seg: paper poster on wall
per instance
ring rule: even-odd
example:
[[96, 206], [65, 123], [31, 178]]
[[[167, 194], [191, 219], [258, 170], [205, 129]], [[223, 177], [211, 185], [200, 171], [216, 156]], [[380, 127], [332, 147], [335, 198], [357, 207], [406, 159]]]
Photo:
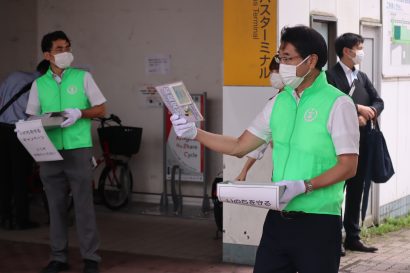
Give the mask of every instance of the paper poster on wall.
[[[181, 170], [181, 181], [204, 182], [204, 153], [205, 151], [204, 146], [197, 141], [184, 139], [177, 137], [169, 119], [171, 114], [164, 106], [165, 116], [165, 126], [166, 148], [165, 154], [166, 174], [166, 179], [170, 181], [171, 177], [172, 166], [178, 165]], [[204, 115], [205, 103], [205, 95], [191, 95], [194, 102], [202, 115]], [[195, 125], [199, 128], [204, 128], [204, 121], [198, 121]]]
[[405, 77], [410, 76], [410, 1], [406, 0], [383, 0], [383, 70], [382, 72], [384, 77]]
[[145, 58], [145, 71], [146, 75], [165, 75], [169, 74], [170, 70], [170, 63], [171, 57], [170, 55], [162, 54], [155, 54], [157, 55], [153, 55], [147, 56]]

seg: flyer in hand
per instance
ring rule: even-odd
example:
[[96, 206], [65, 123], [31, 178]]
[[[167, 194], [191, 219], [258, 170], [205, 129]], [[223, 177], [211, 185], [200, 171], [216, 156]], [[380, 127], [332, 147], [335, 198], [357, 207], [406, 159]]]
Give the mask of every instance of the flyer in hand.
[[251, 206], [275, 210], [280, 210], [280, 206], [279, 201], [285, 190], [285, 186], [276, 186], [275, 183], [269, 182], [236, 182], [226, 181], [228, 182], [217, 183], [217, 194], [219, 201], [224, 202], [241, 205]]
[[41, 120], [42, 126], [47, 129], [58, 128], [65, 119], [62, 114], [62, 112], [49, 112], [51, 113], [46, 113], [42, 115], [35, 115], [31, 116], [26, 120], [28, 121], [37, 120]]
[[183, 83], [184, 82], [176, 82], [174, 83], [166, 84], [155, 87], [168, 109], [172, 114], [176, 114], [180, 116], [185, 118], [188, 122], [192, 122], [203, 121], [204, 119], [188, 91]]

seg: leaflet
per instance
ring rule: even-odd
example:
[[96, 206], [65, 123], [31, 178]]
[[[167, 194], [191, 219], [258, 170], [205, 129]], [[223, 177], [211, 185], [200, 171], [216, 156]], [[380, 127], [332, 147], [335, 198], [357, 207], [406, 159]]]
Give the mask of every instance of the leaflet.
[[37, 162], [48, 161], [52, 161], [63, 160], [62, 156], [57, 150], [50, 140], [43, 127], [41, 118], [36, 120], [24, 121], [20, 121], [16, 123], [16, 131], [18, 139], [34, 159]]
[[46, 113], [42, 115], [34, 115], [27, 118], [27, 121], [36, 120], [41, 120], [42, 126], [47, 129], [50, 129], [60, 127], [61, 124], [65, 119], [62, 114], [62, 112], [49, 112], [51, 113]]
[[182, 81], [178, 82], [157, 86], [155, 87], [169, 111], [173, 114], [176, 114], [185, 118], [188, 122], [192, 122], [203, 121], [204, 119], [188, 91]]
[[275, 183], [269, 182], [234, 182], [229, 181], [225, 182], [217, 183], [217, 194], [218, 198], [221, 202], [225, 202], [234, 204], [243, 205], [275, 210], [280, 210], [279, 201], [285, 190], [286, 186], [276, 186]]

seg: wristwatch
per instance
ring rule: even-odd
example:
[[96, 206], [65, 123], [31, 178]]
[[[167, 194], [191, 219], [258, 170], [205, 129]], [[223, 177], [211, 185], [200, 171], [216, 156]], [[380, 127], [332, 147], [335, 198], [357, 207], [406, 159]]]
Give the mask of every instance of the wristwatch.
[[305, 181], [304, 179], [305, 189], [306, 187], [305, 194], [308, 194], [312, 192], [313, 190], [313, 186], [311, 182], [311, 180], [307, 179]]

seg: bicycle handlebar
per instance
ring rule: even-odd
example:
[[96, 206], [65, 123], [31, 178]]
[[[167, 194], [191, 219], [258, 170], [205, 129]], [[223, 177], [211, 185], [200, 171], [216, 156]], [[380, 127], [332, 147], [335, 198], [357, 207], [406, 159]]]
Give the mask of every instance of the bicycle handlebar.
[[99, 121], [101, 127], [105, 127], [105, 124], [110, 121], [112, 121], [116, 123], [121, 126], [122, 126], [122, 122], [120, 118], [117, 116], [113, 114], [109, 114], [111, 115], [108, 117], [95, 118], [94, 120]]

